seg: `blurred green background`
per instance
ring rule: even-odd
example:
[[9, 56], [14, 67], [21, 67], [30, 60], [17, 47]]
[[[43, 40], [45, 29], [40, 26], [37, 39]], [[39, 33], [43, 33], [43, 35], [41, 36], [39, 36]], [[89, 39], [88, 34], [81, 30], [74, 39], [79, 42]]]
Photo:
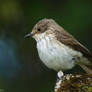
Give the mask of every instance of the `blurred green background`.
[[41, 62], [38, 56], [36, 48], [36, 43], [34, 39], [24, 39], [24, 35], [30, 32], [35, 24], [40, 20], [44, 18], [50, 18], [54, 19], [57, 23], [64, 27], [67, 31], [73, 35], [83, 44], [90, 50], [92, 51], [92, 0], [37, 0], [1, 0], [0, 3], [0, 88], [1, 92], [53, 92], [54, 87], [56, 78], [56, 72], [53, 71], [46, 68]]

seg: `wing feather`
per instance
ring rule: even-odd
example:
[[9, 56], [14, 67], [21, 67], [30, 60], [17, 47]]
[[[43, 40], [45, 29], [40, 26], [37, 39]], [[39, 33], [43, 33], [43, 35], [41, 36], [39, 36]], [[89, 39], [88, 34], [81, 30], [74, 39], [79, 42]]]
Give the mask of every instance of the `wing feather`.
[[92, 61], [92, 55], [88, 49], [75, 39], [72, 35], [67, 32], [62, 28], [58, 28], [58, 30], [55, 30], [55, 34], [57, 39], [58, 40], [62, 43], [68, 46], [77, 51], [81, 52], [83, 55], [84, 56], [89, 60]]

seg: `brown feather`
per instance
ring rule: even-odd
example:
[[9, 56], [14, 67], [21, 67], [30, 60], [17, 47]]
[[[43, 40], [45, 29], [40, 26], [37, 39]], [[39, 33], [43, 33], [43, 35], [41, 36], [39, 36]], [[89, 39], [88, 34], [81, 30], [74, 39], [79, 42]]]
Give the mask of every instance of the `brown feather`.
[[72, 35], [67, 32], [62, 28], [59, 26], [57, 27], [53, 26], [56, 28], [55, 33], [57, 40], [58, 40], [62, 43], [77, 51], [81, 52], [83, 55], [84, 56], [90, 61], [92, 62], [92, 55], [89, 50], [76, 40]]
[[80, 64], [81, 68], [83, 68], [84, 69], [86, 73], [91, 74], [92, 74], [92, 66], [88, 66], [86, 65]]

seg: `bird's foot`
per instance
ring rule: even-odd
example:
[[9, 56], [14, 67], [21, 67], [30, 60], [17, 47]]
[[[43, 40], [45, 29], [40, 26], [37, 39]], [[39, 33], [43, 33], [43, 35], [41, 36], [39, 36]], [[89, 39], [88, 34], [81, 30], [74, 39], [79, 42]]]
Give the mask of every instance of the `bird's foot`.
[[63, 78], [64, 74], [61, 70], [57, 73], [57, 82]]
[[64, 73], [61, 71], [60, 70], [57, 74], [56, 86], [55, 87], [55, 92], [57, 92], [57, 89], [60, 88], [60, 85], [64, 77]]

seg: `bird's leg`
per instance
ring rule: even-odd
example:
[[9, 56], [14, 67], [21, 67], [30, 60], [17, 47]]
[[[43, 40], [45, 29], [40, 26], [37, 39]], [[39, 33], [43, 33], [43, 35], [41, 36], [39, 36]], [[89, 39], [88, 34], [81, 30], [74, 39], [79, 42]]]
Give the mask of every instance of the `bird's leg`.
[[57, 81], [61, 80], [63, 78], [64, 74], [61, 70], [58, 72], [57, 73]]
[[61, 71], [57, 72], [57, 76], [56, 79], [57, 77], [55, 88], [55, 92], [57, 92], [57, 89], [60, 88], [60, 84], [62, 83], [64, 77], [64, 73], [60, 70]]

